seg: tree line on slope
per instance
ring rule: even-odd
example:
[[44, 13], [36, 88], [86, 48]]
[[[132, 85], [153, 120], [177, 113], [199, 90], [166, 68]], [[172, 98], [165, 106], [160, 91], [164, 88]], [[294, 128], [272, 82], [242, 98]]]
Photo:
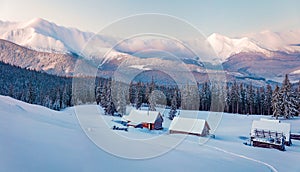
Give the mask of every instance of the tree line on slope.
[[[6, 64], [0, 62], [0, 95], [7, 95], [22, 101], [34, 104], [42, 105], [55, 110], [59, 110], [73, 105], [96, 102], [102, 106], [108, 115], [112, 115], [117, 111], [120, 115], [124, 115], [126, 111], [126, 105], [130, 104], [138, 109], [143, 105], [149, 106], [149, 110], [156, 110], [156, 106], [163, 105], [171, 109], [170, 120], [175, 116], [177, 109], [182, 109], [225, 112], [232, 113], [273, 115], [276, 117], [282, 116], [288, 118], [299, 115], [300, 83], [297, 88], [293, 87], [289, 80], [287, 75], [280, 88], [277, 85], [273, 91], [271, 86], [256, 87], [251, 84], [250, 85], [235, 82], [231, 83], [214, 83], [206, 82], [195, 85], [189, 85], [189, 83], [179, 86], [169, 86], [157, 85], [153, 80], [149, 83], [138, 82], [134, 82], [127, 84], [115, 81], [106, 78], [81, 78], [82, 86], [77, 92], [72, 89], [72, 78], [68, 77], [61, 77], [31, 70], [24, 69]], [[96, 84], [87, 84], [92, 80]], [[89, 87], [90, 92], [83, 91]]]
[[0, 94], [9, 96], [19, 100], [33, 104], [41, 105], [55, 110], [59, 110], [68, 107], [72, 105], [71, 98], [71, 89], [72, 79], [64, 77], [59, 77], [40, 72], [25, 69], [0, 62]]
[[139, 110], [143, 104], [147, 106], [149, 110], [155, 110], [155, 105], [164, 105], [171, 109], [170, 115], [169, 119], [173, 119], [178, 109], [213, 111], [244, 114], [251, 114], [272, 115], [277, 118], [280, 116], [287, 118], [299, 115], [300, 103], [300, 81], [297, 88], [293, 88], [289, 80], [287, 75], [281, 87], [276, 86], [274, 91], [270, 85], [259, 87], [255, 87], [251, 84], [248, 85], [243, 83], [238, 84], [237, 82], [222, 84], [205, 82], [201, 84], [193, 85], [186, 84], [182, 86], [170, 87], [156, 85], [153, 81], [151, 83], [133, 82], [128, 85], [116, 82], [109, 79], [97, 86], [96, 90], [96, 99], [98, 104], [107, 109], [107, 114], [113, 115], [114, 112], [118, 112], [122, 115], [125, 114], [125, 106], [130, 104]]

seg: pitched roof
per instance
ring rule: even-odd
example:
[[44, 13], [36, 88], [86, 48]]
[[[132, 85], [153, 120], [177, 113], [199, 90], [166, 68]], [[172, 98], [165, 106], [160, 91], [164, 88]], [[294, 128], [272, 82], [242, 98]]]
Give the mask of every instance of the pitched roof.
[[268, 119], [264, 118], [260, 118], [261, 121], [267, 121], [271, 122], [280, 123], [280, 120]]
[[153, 123], [155, 122], [157, 118], [160, 114], [158, 111], [151, 111], [135, 110], [131, 110], [130, 114], [128, 115], [124, 115], [122, 118], [127, 121], [131, 121], [130, 122], [138, 124], [143, 123]]
[[285, 135], [287, 141], [288, 140], [290, 139], [290, 124], [288, 123], [279, 123], [278, 121], [264, 120], [254, 120], [252, 124], [251, 133], [252, 136], [255, 135], [255, 131], [256, 129], [259, 130], [271, 131], [275, 132], [282, 133]]
[[170, 125], [169, 130], [177, 131], [181, 131], [189, 133], [202, 134], [204, 128], [206, 123], [209, 129], [209, 126], [207, 122], [205, 120], [201, 119], [188, 118], [180, 117], [174, 117]]

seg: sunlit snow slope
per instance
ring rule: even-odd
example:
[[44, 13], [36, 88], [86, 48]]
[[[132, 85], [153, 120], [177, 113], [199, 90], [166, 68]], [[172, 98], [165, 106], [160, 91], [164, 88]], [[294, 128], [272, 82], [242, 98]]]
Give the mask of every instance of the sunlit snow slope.
[[[32, 105], [0, 95], [0, 171], [100, 171], [134, 171], [138, 169], [143, 169], [143, 171], [255, 171], [286, 171], [295, 172], [300, 170], [298, 163], [300, 156], [300, 142], [293, 140], [293, 145], [284, 152], [272, 149], [256, 148], [243, 145], [245, 137], [248, 137], [252, 120], [260, 118], [262, 116], [248, 116], [224, 114], [223, 118], [215, 134], [216, 138], [211, 140], [204, 145], [198, 145], [196, 136], [190, 136], [178, 146], [167, 153], [154, 158], [141, 160], [133, 160], [121, 158], [107, 153], [95, 145], [84, 133], [78, 123], [74, 112], [74, 108], [70, 108], [60, 112], [53, 111], [41, 106]], [[136, 135], [143, 135], [143, 137], [150, 137], [156, 133], [146, 132], [131, 128], [127, 134]], [[292, 120], [286, 121], [292, 123], [292, 132], [300, 132], [300, 120], [297, 118]], [[94, 109], [96, 105], [85, 105], [76, 107], [85, 110], [89, 116], [94, 112], [88, 109]], [[144, 151], [156, 151], [161, 143], [155, 144], [146, 144], [148, 148]], [[108, 139], [102, 141], [122, 148], [124, 144]], [[100, 129], [108, 126], [97, 126], [95, 123], [91, 122], [95, 129]], [[106, 116], [99, 116], [99, 118], [104, 117], [105, 120], [111, 122], [112, 117]], [[162, 137], [175, 137], [179, 135], [169, 135], [163, 132]], [[207, 112], [200, 112], [203, 116], [207, 116]], [[129, 154], [132, 149], [126, 150]], [[166, 117], [165, 122], [169, 123]]]

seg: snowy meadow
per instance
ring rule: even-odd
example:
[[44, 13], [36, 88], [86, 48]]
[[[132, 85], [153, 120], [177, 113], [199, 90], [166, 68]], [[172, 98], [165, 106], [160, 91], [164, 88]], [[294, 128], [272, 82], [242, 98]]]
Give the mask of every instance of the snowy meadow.
[[[251, 171], [299, 171], [300, 167], [297, 163], [300, 157], [300, 141], [292, 140], [293, 144], [284, 151], [248, 146], [243, 144], [249, 137], [252, 121], [261, 118], [271, 118], [270, 116], [230, 114], [224, 113], [220, 122], [214, 134], [216, 138], [211, 138], [204, 144], [199, 144], [199, 137], [195, 136], [186, 136], [179, 144], [170, 146], [163, 142], [146, 142], [142, 145], [146, 156], [147, 152], [157, 152], [157, 156], [151, 158], [139, 159], [126, 158], [110, 153], [96, 144], [87, 136], [85, 132], [95, 133], [96, 131], [106, 130], [112, 125], [118, 125], [115, 121], [120, 120], [120, 117], [114, 117], [101, 114], [103, 112], [99, 106], [93, 105], [82, 105], [75, 108], [71, 107], [59, 112], [41, 106], [28, 104], [5, 96], [0, 96], [0, 136], [1, 140], [0, 145], [1, 158], [0, 165], [0, 171], [107, 171], [134, 170], [151, 171], [155, 170], [160, 171], [197, 171], [201, 170], [216, 171], [240, 171], [244, 170]], [[146, 129], [129, 128], [128, 132], [124, 131], [110, 130], [120, 137], [107, 137], [107, 132], [97, 132], [103, 134], [102, 136], [97, 134], [96, 137], [104, 144], [108, 144], [113, 151], [121, 153], [123, 155], [131, 155], [133, 149], [141, 145], [141, 140], [158, 137], [171, 139], [175, 139], [182, 136], [178, 134], [171, 135], [167, 132], [170, 121], [167, 117], [167, 111], [162, 111], [164, 115], [164, 129], [160, 131], [149, 131]], [[97, 126], [95, 121], [90, 123], [91, 127], [85, 128], [79, 125], [75, 112], [83, 108], [87, 115], [94, 115], [106, 122], [105, 126]], [[300, 117], [296, 117], [283, 121], [291, 124], [291, 129], [293, 133], [300, 133]], [[131, 145], [127, 145], [119, 141], [123, 138], [131, 138]], [[197, 113], [205, 119], [208, 112], [202, 111]], [[164, 152], [159, 152], [163, 150], [168, 150]], [[95, 112], [94, 109], [100, 109]]]

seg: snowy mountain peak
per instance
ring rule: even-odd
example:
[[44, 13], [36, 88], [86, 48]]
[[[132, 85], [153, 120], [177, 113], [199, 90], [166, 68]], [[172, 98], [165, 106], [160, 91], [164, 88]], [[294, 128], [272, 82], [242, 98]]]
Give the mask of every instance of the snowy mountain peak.
[[41, 18], [34, 18], [26, 22], [23, 22], [22, 25], [23, 28], [30, 27], [37, 27], [43, 25], [48, 25], [51, 23]]
[[62, 53], [73, 52], [78, 53], [82, 48], [85, 43], [93, 34], [89, 33], [81, 32], [76, 29], [68, 28], [60, 26], [41, 18], [35, 18], [25, 22], [11, 23], [1, 24], [0, 31], [0, 38], [4, 39], [29, 48], [40, 51], [49, 52]]
[[218, 33], [215, 33], [211, 34], [208, 38], [208, 39], [212, 39], [225, 40], [230, 40], [230, 38], [226, 36], [222, 35]]
[[230, 38], [222, 35], [220, 34], [214, 33], [208, 37], [207, 40], [220, 58], [224, 61], [229, 57], [235, 54], [237, 54], [243, 52], [258, 52], [266, 54], [268, 54], [270, 53], [266, 50], [260, 47], [251, 41], [248, 37], [236, 38]]

